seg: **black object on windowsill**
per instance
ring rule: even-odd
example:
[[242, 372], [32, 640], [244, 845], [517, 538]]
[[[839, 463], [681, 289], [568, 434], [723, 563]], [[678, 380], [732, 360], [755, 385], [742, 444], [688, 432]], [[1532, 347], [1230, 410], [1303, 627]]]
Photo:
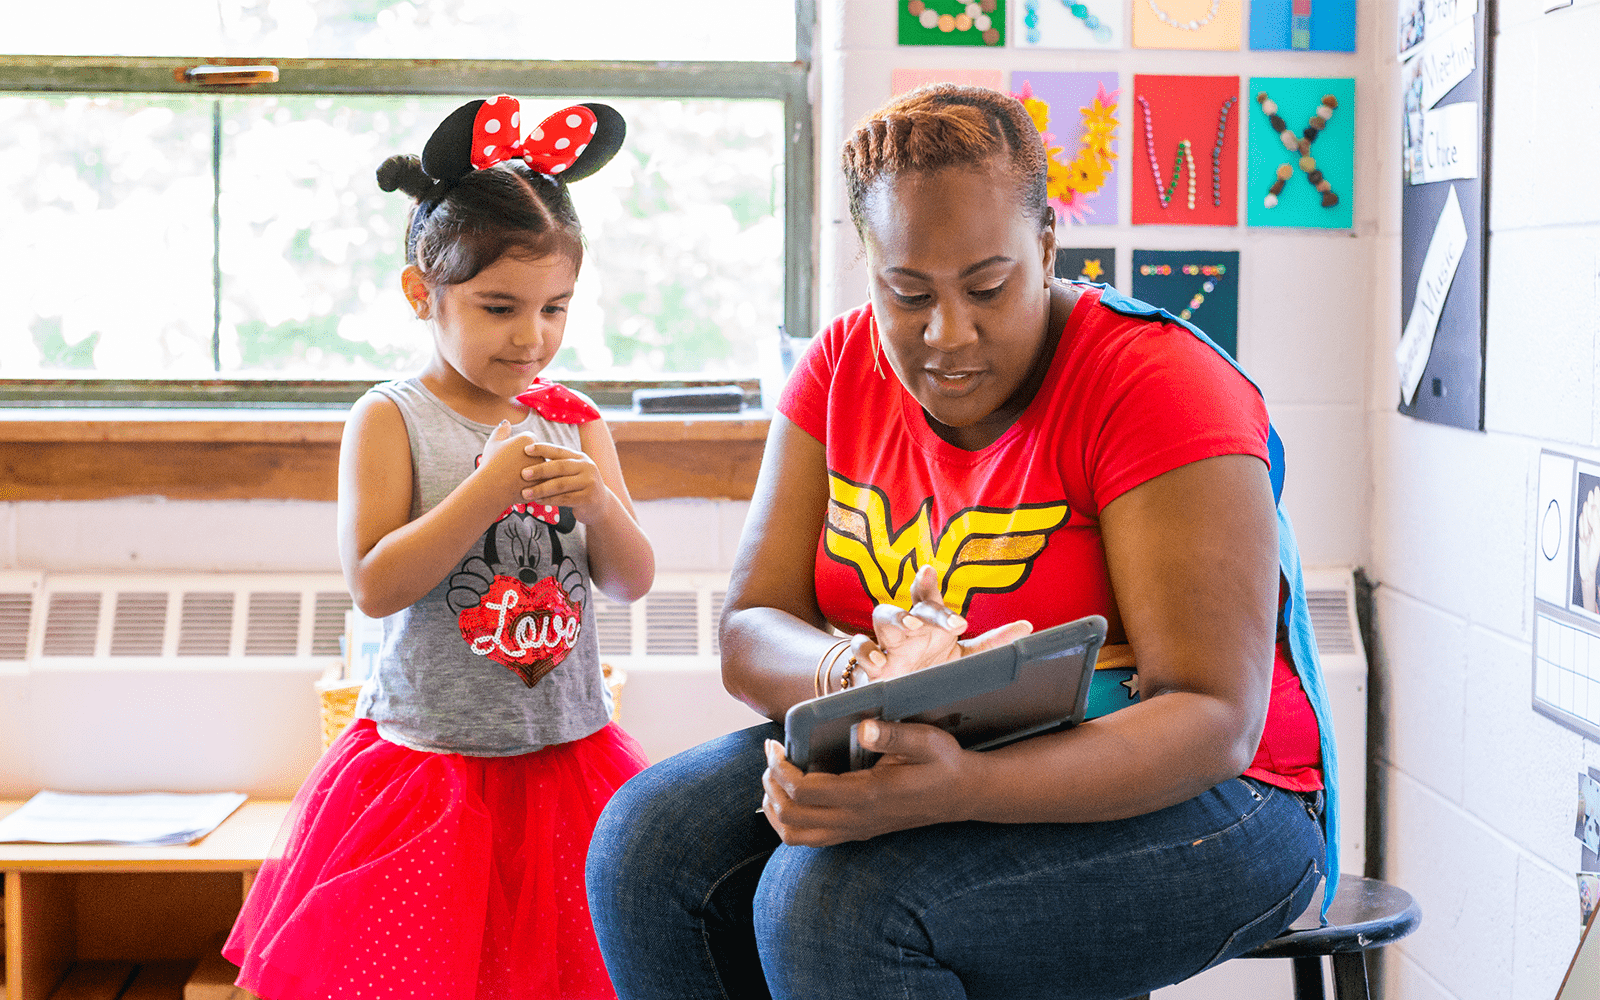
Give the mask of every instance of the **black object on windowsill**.
[[744, 392], [738, 385], [702, 387], [645, 389], [636, 389], [633, 394], [633, 409], [641, 414], [738, 413], [743, 408]]

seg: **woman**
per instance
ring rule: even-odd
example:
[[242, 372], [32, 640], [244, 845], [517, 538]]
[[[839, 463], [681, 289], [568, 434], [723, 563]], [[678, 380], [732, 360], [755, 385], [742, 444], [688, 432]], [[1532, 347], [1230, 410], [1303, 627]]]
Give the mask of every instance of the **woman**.
[[[725, 685], [774, 721], [821, 684], [837, 690], [844, 666], [863, 683], [905, 673], [1088, 614], [1103, 614], [1138, 662], [1123, 708], [1075, 728], [976, 754], [930, 725], [863, 723], [861, 743], [887, 756], [865, 772], [804, 774], [783, 759], [780, 723], [735, 733], [649, 768], [615, 796], [595, 834], [587, 877], [598, 937], [620, 997], [1127, 997], [1178, 981], [1275, 935], [1303, 910], [1327, 870], [1320, 790], [1333, 762], [1307, 694], [1322, 702], [1292, 542], [1275, 510], [1266, 415], [1258, 390], [1194, 329], [1101, 287], [1053, 281], [1054, 233], [1040, 139], [1019, 102], [989, 90], [940, 85], [899, 98], [860, 125], [843, 152], [853, 218], [866, 250], [871, 301], [825, 329], [799, 364], [779, 404], [722, 620]], [[1279, 640], [1282, 596], [1289, 596], [1288, 638]]]

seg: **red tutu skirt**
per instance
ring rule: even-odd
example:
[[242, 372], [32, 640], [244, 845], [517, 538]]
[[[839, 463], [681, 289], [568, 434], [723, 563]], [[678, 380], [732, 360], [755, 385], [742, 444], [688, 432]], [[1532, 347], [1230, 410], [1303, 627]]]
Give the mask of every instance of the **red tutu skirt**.
[[271, 856], [264, 862], [223, 951], [241, 970], [237, 983], [269, 1000], [417, 997], [429, 1000], [615, 999], [596, 943], [585, 894], [584, 866], [594, 824], [615, 789], [647, 764], [639, 744], [613, 723], [584, 739], [509, 758], [418, 752], [381, 739], [373, 722], [359, 719], [328, 749], [296, 797]]

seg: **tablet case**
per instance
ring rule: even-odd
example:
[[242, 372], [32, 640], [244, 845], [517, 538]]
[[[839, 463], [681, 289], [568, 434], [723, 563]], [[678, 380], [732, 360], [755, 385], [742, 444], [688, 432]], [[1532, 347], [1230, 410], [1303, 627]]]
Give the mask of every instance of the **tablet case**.
[[961, 657], [923, 670], [797, 703], [786, 713], [786, 757], [801, 770], [837, 773], [869, 767], [880, 755], [858, 746], [856, 724], [867, 718], [927, 723], [950, 731], [965, 749], [986, 750], [1050, 730], [1076, 725], [1083, 720], [1096, 659], [1108, 626], [1103, 616], [1090, 616], [1023, 637], [1002, 647]]

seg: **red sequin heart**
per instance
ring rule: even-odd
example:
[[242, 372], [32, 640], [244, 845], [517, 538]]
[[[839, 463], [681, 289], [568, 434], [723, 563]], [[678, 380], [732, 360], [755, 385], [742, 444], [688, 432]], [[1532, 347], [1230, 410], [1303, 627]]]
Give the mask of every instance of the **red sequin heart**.
[[553, 578], [540, 579], [531, 589], [515, 577], [497, 575], [477, 606], [463, 610], [458, 617], [458, 627], [473, 652], [502, 663], [530, 688], [565, 659], [575, 645], [581, 631], [581, 612]]

